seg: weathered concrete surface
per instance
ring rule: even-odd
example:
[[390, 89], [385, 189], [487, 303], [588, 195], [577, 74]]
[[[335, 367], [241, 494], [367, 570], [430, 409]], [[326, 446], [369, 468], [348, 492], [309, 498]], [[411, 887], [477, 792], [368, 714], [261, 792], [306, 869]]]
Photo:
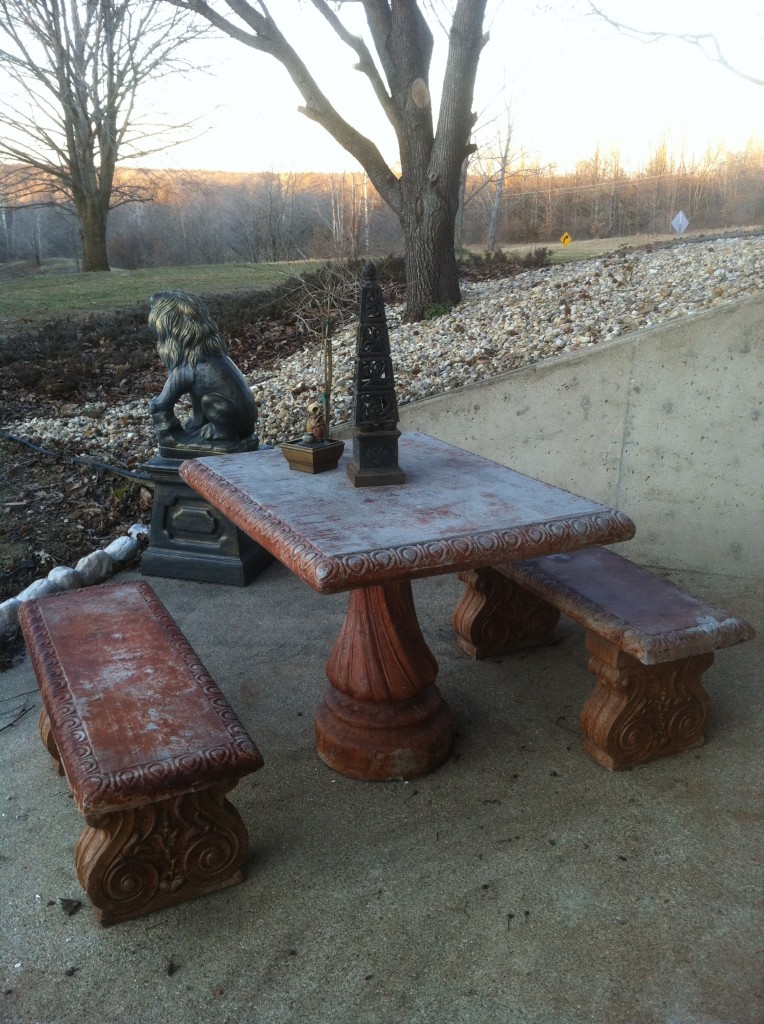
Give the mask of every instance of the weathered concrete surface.
[[[103, 930], [87, 905], [69, 918], [58, 898], [82, 899], [71, 853], [82, 823], [36, 734], [37, 687], [28, 660], [0, 676], [3, 725], [28, 701], [29, 712], [0, 734], [2, 983], [0, 1020], [13, 1024], [167, 1024], [303, 1024], [414, 1024], [761, 1024], [762, 717], [763, 589], [751, 574], [761, 571], [760, 431], [762, 299], [512, 376], [500, 382], [403, 409], [404, 428], [424, 430], [630, 513], [641, 529], [630, 555], [651, 564], [706, 564], [707, 573], [671, 572], [677, 584], [743, 616], [757, 628], [758, 639], [721, 652], [703, 680], [715, 709], [706, 746], [620, 775], [606, 772], [582, 753], [576, 715], [592, 686], [580, 627], [563, 621], [560, 645], [497, 660], [471, 662], [454, 647], [449, 615], [462, 590], [453, 575], [420, 581], [413, 586], [421, 628], [440, 665], [438, 684], [454, 713], [458, 736], [452, 758], [433, 774], [410, 783], [358, 783], [338, 776], [317, 761], [311, 718], [326, 684], [323, 666], [345, 615], [346, 596], [320, 596], [276, 563], [246, 589], [157, 578], [153, 585], [264, 754], [265, 769], [242, 781], [233, 795], [250, 832], [253, 853], [246, 883], [191, 903]], [[739, 559], [724, 556], [722, 545], [740, 542]]]
[[[263, 753], [265, 768], [242, 780], [231, 795], [249, 831], [252, 853], [243, 885], [104, 930], [97, 922], [74, 873], [73, 846], [83, 824], [37, 735], [38, 696], [29, 661], [0, 676], [0, 707], [11, 711], [29, 694], [30, 712], [0, 735], [0, 914], [2, 919], [0, 1021], [17, 1024], [399, 1024], [761, 1024], [761, 762], [761, 639], [722, 651], [704, 679], [715, 711], [705, 746], [633, 771], [611, 774], [583, 754], [576, 715], [593, 686], [580, 627], [563, 622], [558, 646], [475, 663], [456, 649], [448, 619], [462, 587], [453, 575], [418, 581], [413, 591], [422, 630], [439, 663], [438, 685], [453, 710], [457, 734], [454, 754], [437, 772], [409, 783], [357, 783], [328, 770], [316, 757], [312, 718], [326, 685], [323, 666], [347, 608], [346, 595], [320, 596], [276, 563], [246, 588], [156, 578], [154, 586]], [[712, 602], [728, 605], [760, 628], [764, 614], [761, 587], [735, 579], [684, 573], [671, 578]], [[70, 918], [57, 900], [82, 899], [84, 907]]]
[[623, 510], [637, 523], [637, 535], [622, 550], [639, 563], [670, 568], [764, 577], [764, 295], [699, 315], [689, 317], [557, 360], [517, 370], [494, 380], [400, 408], [402, 430], [421, 430], [541, 479]]

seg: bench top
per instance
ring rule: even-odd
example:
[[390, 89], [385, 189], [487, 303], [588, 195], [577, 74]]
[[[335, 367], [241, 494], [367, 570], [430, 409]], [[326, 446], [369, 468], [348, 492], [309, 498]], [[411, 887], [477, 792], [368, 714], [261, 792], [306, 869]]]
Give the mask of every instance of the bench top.
[[552, 603], [569, 617], [609, 640], [644, 664], [656, 664], [705, 653], [751, 639], [756, 635], [753, 628], [743, 620], [720, 609], [714, 608], [665, 579], [606, 548], [591, 547], [564, 554], [506, 564], [501, 571], [532, 592]]
[[147, 583], [125, 582], [65, 593], [23, 603], [19, 616], [44, 703], [75, 800], [85, 816], [135, 807], [235, 779], [261, 768], [263, 757], [178, 627]]

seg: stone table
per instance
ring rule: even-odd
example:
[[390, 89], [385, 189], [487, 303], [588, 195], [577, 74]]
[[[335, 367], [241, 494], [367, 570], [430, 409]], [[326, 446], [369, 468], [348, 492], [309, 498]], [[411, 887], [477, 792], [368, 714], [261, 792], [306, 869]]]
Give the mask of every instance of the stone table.
[[350, 591], [347, 616], [325, 668], [330, 684], [316, 718], [317, 753], [330, 767], [347, 776], [368, 780], [415, 777], [434, 769], [448, 757], [452, 742], [451, 712], [436, 687], [437, 664], [419, 629], [411, 588], [412, 579], [488, 567], [510, 561], [629, 539], [636, 532], [633, 522], [621, 512], [539, 481], [419, 432], [401, 436], [398, 456], [407, 483], [355, 489], [345, 474], [349, 453], [343, 455], [338, 470], [316, 475], [292, 472], [279, 450], [186, 461], [179, 471], [185, 482], [320, 594]]

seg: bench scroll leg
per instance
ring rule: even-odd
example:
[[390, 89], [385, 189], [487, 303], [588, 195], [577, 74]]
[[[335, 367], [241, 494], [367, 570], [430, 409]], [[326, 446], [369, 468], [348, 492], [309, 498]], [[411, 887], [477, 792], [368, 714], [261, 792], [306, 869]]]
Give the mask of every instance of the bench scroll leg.
[[465, 585], [465, 591], [454, 611], [452, 619], [457, 645], [471, 657], [478, 659], [496, 656], [516, 649], [543, 644], [549, 641], [561, 612], [491, 567], [459, 572], [459, 577]]
[[602, 765], [612, 770], [625, 769], [660, 757], [672, 755], [702, 744], [704, 731], [710, 717], [710, 700], [700, 681], [702, 673], [713, 663], [713, 652], [655, 665], [645, 665], [594, 633], [587, 631], [586, 644], [591, 656], [587, 667], [597, 679], [597, 684], [581, 711], [580, 722], [586, 752]]
[[247, 831], [236, 808], [224, 797], [234, 783], [218, 786], [132, 809], [90, 818], [75, 847], [75, 864], [80, 882], [90, 898], [103, 925], [110, 925], [179, 903], [243, 881], [242, 864], [248, 848]]
[[39, 731], [41, 739], [52, 759], [55, 767], [59, 775], [64, 776], [65, 774], [56, 742], [53, 733], [49, 717], [44, 706], [40, 708], [39, 723]]

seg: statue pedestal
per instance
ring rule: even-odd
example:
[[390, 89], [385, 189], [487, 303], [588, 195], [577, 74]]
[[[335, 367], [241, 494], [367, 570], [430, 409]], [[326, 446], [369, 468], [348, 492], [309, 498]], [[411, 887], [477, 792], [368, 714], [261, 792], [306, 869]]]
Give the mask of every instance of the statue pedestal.
[[165, 577], [246, 587], [274, 558], [268, 551], [248, 537], [186, 484], [179, 476], [179, 467], [184, 458], [169, 458], [159, 455], [152, 458], [142, 468], [149, 473], [154, 483], [154, 493], [149, 544], [142, 557], [140, 571], [144, 575]]
[[355, 429], [353, 433], [353, 458], [347, 466], [347, 474], [354, 487], [389, 485], [405, 483], [405, 472], [398, 466], [398, 439], [401, 433], [397, 429], [368, 431]]

